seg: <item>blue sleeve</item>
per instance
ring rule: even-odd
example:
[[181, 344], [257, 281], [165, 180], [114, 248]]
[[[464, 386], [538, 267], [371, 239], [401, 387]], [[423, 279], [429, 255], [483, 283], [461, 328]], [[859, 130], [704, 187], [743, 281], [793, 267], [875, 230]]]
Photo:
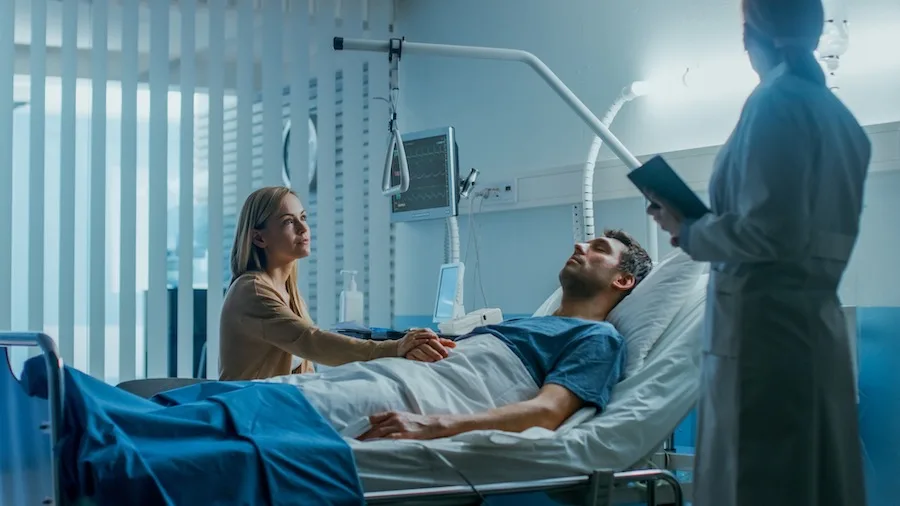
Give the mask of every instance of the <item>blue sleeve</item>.
[[626, 357], [626, 348], [623, 340], [620, 336], [607, 333], [600, 333], [587, 336], [574, 342], [563, 351], [545, 379], [544, 384], [552, 383], [562, 386], [570, 391], [589, 406], [593, 406], [602, 411], [608, 404], [613, 387], [619, 382], [624, 373]]

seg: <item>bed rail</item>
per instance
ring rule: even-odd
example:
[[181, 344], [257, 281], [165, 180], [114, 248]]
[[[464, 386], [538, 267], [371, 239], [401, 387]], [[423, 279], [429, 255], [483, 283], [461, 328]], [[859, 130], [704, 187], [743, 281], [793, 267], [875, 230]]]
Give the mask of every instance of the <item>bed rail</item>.
[[[431, 506], [480, 504], [484, 497], [531, 493], [543, 493], [564, 504], [581, 504], [593, 506], [605, 506], [613, 504], [613, 495], [628, 490], [628, 485], [640, 483], [647, 485], [642, 500], [650, 506], [659, 505], [657, 493], [665, 490], [666, 504], [684, 506], [683, 488], [673, 473], [663, 469], [642, 469], [613, 473], [598, 471], [588, 475], [518, 482], [498, 483], [479, 485], [474, 489], [468, 486], [448, 486], [365, 493], [366, 504], [392, 506], [421, 504]], [[63, 363], [54, 340], [45, 334], [30, 332], [0, 332], [0, 348], [21, 347], [36, 347], [40, 349], [47, 369], [48, 383], [49, 420], [40, 423], [40, 430], [50, 435], [52, 459], [52, 496], [41, 501], [43, 505], [63, 506], [59, 475], [61, 464], [58, 453], [54, 451], [63, 419], [64, 410], [64, 372]], [[658, 489], [659, 483], [667, 486]]]
[[[61, 358], [55, 341], [46, 334], [34, 332], [0, 332], [0, 347], [36, 347], [40, 349], [46, 365], [48, 377], [49, 420], [42, 423], [40, 427], [42, 431], [49, 431], [52, 449], [58, 439], [58, 432], [62, 426], [64, 391], [63, 362]], [[51, 476], [54, 497], [43, 500], [43, 505], [60, 505], [61, 492], [60, 485], [58, 453], [51, 450], [53, 462]], [[9, 367], [9, 364], [2, 364], [3, 367]]]
[[646, 504], [656, 506], [656, 485], [660, 482], [667, 484], [671, 491], [671, 500], [665, 503], [683, 506], [684, 500], [681, 485], [672, 473], [665, 470], [648, 469], [615, 473], [595, 472], [588, 476], [580, 476], [519, 482], [499, 483], [476, 486], [477, 491], [467, 486], [432, 487], [397, 491], [374, 492], [366, 493], [366, 501], [367, 505], [393, 506], [418, 504], [432, 506], [442, 505], [451, 506], [475, 505], [482, 504], [483, 499], [491, 496], [521, 494], [535, 492], [542, 492], [562, 504], [581, 504], [591, 506], [604, 506], [613, 504], [614, 491], [624, 485], [635, 483], [643, 483], [647, 484]]

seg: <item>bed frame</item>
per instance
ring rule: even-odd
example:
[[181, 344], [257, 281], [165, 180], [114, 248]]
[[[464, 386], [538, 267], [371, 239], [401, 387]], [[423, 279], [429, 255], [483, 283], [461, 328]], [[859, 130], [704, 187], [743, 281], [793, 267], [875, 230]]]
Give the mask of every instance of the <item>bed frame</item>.
[[[65, 504], [60, 486], [60, 455], [53, 450], [63, 421], [64, 383], [63, 363], [53, 338], [41, 333], [0, 332], [0, 359], [6, 362], [0, 369], [0, 385], [6, 385], [6, 391], [0, 391], [0, 412], [6, 413], [9, 433], [0, 434], [1, 446], [12, 446], [12, 441], [18, 440], [17, 446], [35, 449], [46, 457], [41, 465], [27, 469], [21, 460], [28, 455], [27, 451], [10, 451], [0, 458], [0, 503], [7, 504], [12, 491], [3, 489], [15, 482], [30, 499], [47, 506], [61, 506]], [[375, 505], [425, 505], [429, 506], [482, 504], [484, 498], [539, 493], [558, 504], [578, 504], [601, 506], [618, 504], [683, 505], [690, 484], [680, 484], [673, 471], [691, 469], [693, 456], [674, 453], [670, 440], [650, 460], [651, 468], [631, 470], [616, 473], [597, 471], [589, 475], [528, 481], [469, 486], [436, 487], [365, 493], [366, 504]], [[8, 390], [18, 384], [9, 364], [8, 350], [12, 347], [38, 348], [46, 364], [48, 376], [48, 405], [31, 402], [32, 408], [15, 404], [24, 396]], [[33, 482], [23, 486], [22, 480]], [[81, 505], [90, 501], [79, 501]]]

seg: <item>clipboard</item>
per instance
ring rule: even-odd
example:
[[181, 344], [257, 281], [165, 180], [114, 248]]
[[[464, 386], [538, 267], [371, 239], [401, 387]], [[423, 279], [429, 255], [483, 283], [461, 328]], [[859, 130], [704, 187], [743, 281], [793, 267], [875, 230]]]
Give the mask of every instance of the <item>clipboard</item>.
[[629, 172], [626, 177], [652, 202], [658, 205], [650, 195], [654, 195], [679, 211], [687, 219], [698, 219], [711, 211], [701, 199], [687, 185], [661, 156], [657, 155], [641, 166]]

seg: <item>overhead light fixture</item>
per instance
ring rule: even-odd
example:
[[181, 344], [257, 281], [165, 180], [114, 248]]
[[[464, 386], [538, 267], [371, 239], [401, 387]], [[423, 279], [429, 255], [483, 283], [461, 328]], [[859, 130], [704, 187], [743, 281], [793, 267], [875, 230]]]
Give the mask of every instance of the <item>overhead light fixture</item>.
[[633, 98], [641, 97], [650, 94], [652, 91], [652, 85], [647, 81], [634, 81], [627, 89], [627, 95]]

